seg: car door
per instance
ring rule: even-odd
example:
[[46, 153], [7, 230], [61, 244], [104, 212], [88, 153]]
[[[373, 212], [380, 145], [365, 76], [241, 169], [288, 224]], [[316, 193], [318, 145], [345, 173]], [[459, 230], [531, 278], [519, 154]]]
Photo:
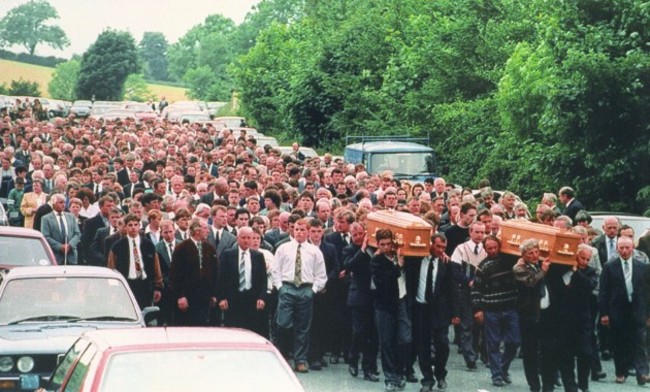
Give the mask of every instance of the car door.
[[97, 352], [96, 347], [89, 341], [81, 337], [74, 343], [54, 370], [47, 390], [50, 391], [78, 391], [82, 384], [90, 362]]

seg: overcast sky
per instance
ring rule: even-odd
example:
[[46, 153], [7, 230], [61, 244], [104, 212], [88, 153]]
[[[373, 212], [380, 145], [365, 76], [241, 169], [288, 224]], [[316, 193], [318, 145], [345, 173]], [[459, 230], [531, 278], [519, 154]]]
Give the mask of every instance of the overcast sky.
[[[96, 39], [101, 32], [109, 27], [116, 30], [129, 31], [138, 43], [145, 31], [162, 32], [170, 44], [174, 43], [192, 27], [203, 22], [208, 15], [219, 14], [231, 19], [237, 24], [241, 23], [253, 5], [257, 4], [261, 0], [49, 0], [50, 4], [58, 11], [60, 19], [49, 22], [60, 26], [66, 33], [70, 41], [70, 46], [61, 51], [42, 45], [37, 46], [35, 54], [43, 56], [53, 55], [58, 57], [69, 58], [74, 54], [82, 54]], [[4, 17], [9, 10], [17, 6], [28, 2], [28, 0], [0, 0], [0, 18]], [[21, 47], [11, 47], [13, 51], [26, 51]]]

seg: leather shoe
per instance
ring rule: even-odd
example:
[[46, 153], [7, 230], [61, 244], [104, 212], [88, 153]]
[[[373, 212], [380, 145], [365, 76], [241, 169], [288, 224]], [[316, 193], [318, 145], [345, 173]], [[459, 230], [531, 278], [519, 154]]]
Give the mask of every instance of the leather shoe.
[[338, 364], [339, 362], [339, 357], [336, 355], [331, 355], [330, 360], [329, 358], [329, 363], [332, 364]]
[[364, 380], [367, 381], [374, 382], [378, 382], [380, 381], [379, 376], [372, 373], [365, 373], [364, 376]]
[[405, 381], [409, 383], [416, 383], [419, 381], [413, 372], [405, 377]]
[[295, 366], [295, 371], [301, 373], [308, 373], [309, 369], [308, 371], [307, 365], [303, 363], [300, 363]]
[[493, 385], [497, 387], [502, 387], [506, 385], [505, 381], [501, 379], [497, 379], [493, 380]]
[[468, 369], [473, 370], [477, 369], [477, 366], [475, 361], [468, 361], [467, 364], [466, 363]]
[[443, 390], [447, 388], [447, 383], [445, 379], [443, 378], [442, 378], [438, 380], [438, 389]]
[[352, 377], [357, 377], [359, 372], [358, 367], [353, 366], [349, 366], [348, 370]]
[[650, 376], [646, 375], [640, 375], [642, 376], [637, 376], [637, 381], [638, 385], [642, 386], [649, 382], [650, 382]]
[[607, 350], [603, 350], [601, 354], [601, 359], [604, 361], [609, 361], [612, 357], [611, 353]]
[[509, 385], [512, 384], [512, 380], [510, 376], [508, 375], [507, 375], [503, 377], [504, 382]]
[[607, 377], [606, 373], [601, 371], [600, 372], [594, 373], [591, 376], [591, 380], [594, 381], [598, 381]]
[[322, 367], [320, 362], [319, 361], [315, 361], [311, 363], [310, 362], [309, 369], [311, 370], [318, 371], [322, 370]]

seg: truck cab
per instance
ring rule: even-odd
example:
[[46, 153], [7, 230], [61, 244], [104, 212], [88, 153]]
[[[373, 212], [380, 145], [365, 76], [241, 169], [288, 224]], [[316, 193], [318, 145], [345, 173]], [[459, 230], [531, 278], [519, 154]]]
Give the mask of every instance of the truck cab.
[[364, 164], [369, 174], [380, 174], [386, 170], [392, 171], [395, 178], [421, 182], [428, 178], [436, 178], [437, 162], [435, 152], [428, 146], [429, 138], [423, 138], [392, 136], [347, 136], [344, 157], [346, 162], [355, 164], [360, 163]]

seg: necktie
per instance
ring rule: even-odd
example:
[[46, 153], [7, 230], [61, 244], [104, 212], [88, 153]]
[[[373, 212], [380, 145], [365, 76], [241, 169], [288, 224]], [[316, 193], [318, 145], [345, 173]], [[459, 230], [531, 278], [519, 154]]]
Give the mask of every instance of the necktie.
[[610, 238], [609, 241], [609, 252], [608, 257], [612, 257], [615, 251], [614, 241], [615, 240]]
[[142, 264], [135, 239], [132, 239], [133, 253], [134, 264], [135, 264], [136, 275], [138, 279], [142, 279], [143, 276], [142, 271]]
[[173, 246], [171, 242], [169, 243], [168, 244], [169, 254], [170, 260], [171, 260], [173, 252]]
[[302, 265], [301, 254], [301, 244], [299, 244], [297, 248], [297, 251], [295, 261], [295, 263], [294, 285], [295, 285], [299, 287], [302, 283], [301, 274], [302, 268], [301, 263]]
[[474, 250], [474, 254], [477, 255], [479, 254], [479, 246], [477, 243]]
[[187, 238], [187, 234], [186, 232], [182, 232], [181, 235], [183, 240], [186, 240]]
[[59, 218], [59, 222], [61, 233], [63, 237], [66, 241], [67, 243], [67, 235], [65, 222], [63, 217], [62, 213], [57, 214]]
[[218, 248], [220, 241], [220, 235], [218, 230], [217, 229], [215, 236], [215, 248]]
[[233, 235], [237, 236], [237, 229], [235, 228], [233, 228], [232, 233]]
[[429, 263], [427, 270], [426, 280], [425, 301], [429, 304], [433, 293], [433, 273], [434, 265], [433, 267], [434, 260], [432, 259]]
[[239, 291], [244, 291], [246, 287], [245, 259], [246, 251], [245, 251], [243, 252], [242, 252], [240, 261], [239, 266]]
[[345, 233], [343, 235], [342, 233], [343, 240], [345, 243], [349, 245], [348, 235], [349, 234]]
[[628, 261], [622, 261], [622, 262], [624, 269], [624, 279], [625, 277], [626, 290], [628, 295], [628, 299], [631, 303], [633, 291], [632, 280], [631, 278], [630, 280], [630, 262]]
[[94, 189], [93, 193], [96, 194], [98, 193], [98, 184], [95, 183], [94, 185]]
[[202, 248], [202, 244], [199, 240], [199, 242], [197, 242], [198, 253], [199, 259], [199, 263], [201, 269], [202, 267]]

